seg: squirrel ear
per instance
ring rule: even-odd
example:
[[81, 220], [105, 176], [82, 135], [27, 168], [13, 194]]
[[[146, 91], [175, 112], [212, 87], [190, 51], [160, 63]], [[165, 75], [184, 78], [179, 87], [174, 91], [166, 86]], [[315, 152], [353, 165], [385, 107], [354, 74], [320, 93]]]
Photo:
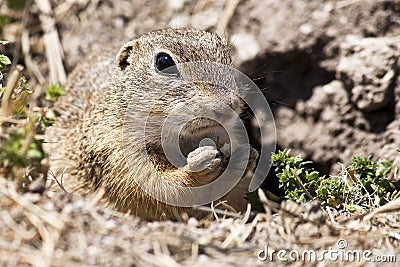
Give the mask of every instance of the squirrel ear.
[[125, 70], [130, 64], [131, 63], [129, 59], [129, 58], [132, 53], [134, 49], [134, 45], [137, 43], [133, 41], [126, 43], [120, 50], [117, 55], [116, 60], [116, 64], [121, 70]]

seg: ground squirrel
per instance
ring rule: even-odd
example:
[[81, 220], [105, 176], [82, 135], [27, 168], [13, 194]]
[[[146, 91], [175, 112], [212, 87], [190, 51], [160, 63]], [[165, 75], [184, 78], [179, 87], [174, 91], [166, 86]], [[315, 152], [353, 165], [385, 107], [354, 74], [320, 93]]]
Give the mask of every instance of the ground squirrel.
[[[48, 151], [51, 155], [51, 170], [61, 170], [68, 166], [64, 179], [66, 186], [70, 188], [85, 188], [94, 191], [102, 187], [106, 188], [105, 201], [119, 211], [132, 213], [145, 218], [158, 219], [164, 216], [171, 218], [184, 209], [162, 203], [151, 197], [138, 186], [134, 177], [138, 176], [160, 187], [159, 181], [177, 184], [181, 186], [197, 186], [205, 184], [218, 177], [223, 170], [230, 154], [222, 149], [220, 143], [229, 142], [224, 139], [224, 131], [219, 124], [207, 119], [196, 119], [187, 124], [180, 134], [180, 148], [187, 159], [186, 165], [178, 168], [170, 165], [164, 154], [160, 143], [161, 129], [160, 124], [171, 109], [178, 105], [187, 106], [189, 110], [206, 109], [218, 112], [218, 103], [222, 102], [238, 112], [242, 109], [242, 102], [234, 88], [223, 89], [203, 83], [190, 82], [181, 77], [179, 79], [172, 73], [166, 74], [161, 72], [168, 67], [187, 62], [213, 62], [226, 65], [232, 65], [229, 47], [223, 39], [214, 33], [189, 29], [185, 30], [165, 29], [144, 34], [124, 45], [120, 49], [106, 48], [86, 60], [70, 74], [66, 88], [66, 92], [55, 106], [62, 116], [48, 132]], [[135, 123], [140, 123], [141, 116], [149, 116], [152, 121], [146, 127], [146, 137], [143, 141], [145, 145], [145, 150], [132, 140], [128, 148], [123, 143], [123, 133], [126, 122], [127, 110], [133, 98], [135, 102], [129, 115], [138, 120], [127, 130], [135, 136]], [[193, 99], [199, 96], [205, 96], [220, 102], [193, 106]], [[249, 168], [254, 168], [257, 152], [251, 148]], [[207, 137], [214, 141], [216, 145], [208, 144], [199, 145], [200, 141]], [[174, 192], [176, 198], [180, 197], [178, 192]], [[127, 166], [127, 155], [131, 166]], [[151, 163], [143, 159], [150, 158]]]

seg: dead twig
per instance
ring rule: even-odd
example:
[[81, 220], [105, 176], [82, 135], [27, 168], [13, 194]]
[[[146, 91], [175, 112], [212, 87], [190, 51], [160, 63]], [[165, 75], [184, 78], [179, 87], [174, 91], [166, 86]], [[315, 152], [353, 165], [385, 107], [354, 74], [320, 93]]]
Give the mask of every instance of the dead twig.
[[251, 212], [251, 205], [249, 204], [248, 203], [246, 212], [241, 221], [237, 224], [232, 224], [231, 232], [228, 236], [224, 241], [221, 246], [224, 249], [228, 248], [230, 244], [235, 241], [239, 243], [243, 243], [248, 237], [251, 233], [253, 229], [257, 224], [258, 221], [260, 217], [258, 216], [255, 217], [251, 224], [246, 224], [250, 216]]
[[380, 213], [396, 211], [399, 211], [400, 209], [400, 197], [396, 199], [391, 201], [380, 207], [375, 209], [363, 217], [363, 221], [367, 221], [371, 219], [376, 215]]
[[227, 216], [235, 218], [241, 218], [241, 217], [240, 213], [231, 212], [224, 210], [217, 209], [204, 206], [198, 206], [200, 207], [195, 207], [192, 209], [205, 212], [212, 213], [214, 214], [214, 218], [216, 215], [220, 215]]
[[63, 64], [64, 53], [61, 45], [59, 36], [57, 30], [55, 26], [55, 21], [52, 10], [49, 0], [34, 0], [40, 12], [39, 18], [44, 32], [43, 39], [45, 47], [46, 52], [46, 56], [49, 64], [49, 78], [51, 83], [59, 83], [64, 84], [66, 81], [66, 73]]
[[295, 178], [297, 183], [303, 190], [309, 199], [314, 199], [314, 198], [304, 185], [301, 180], [300, 178], [294, 170], [293, 171], [292, 173]]
[[66, 193], [69, 193], [65, 188], [63, 185], [63, 178], [65, 173], [68, 168], [66, 166], [63, 171], [60, 178], [60, 182], [57, 178], [53, 171], [50, 170], [49, 173], [53, 178], [61, 189]]
[[51, 266], [52, 260], [54, 253], [56, 244], [60, 236], [59, 229], [50, 228], [46, 227], [41, 218], [27, 210], [24, 212], [26, 216], [30, 221], [36, 228], [42, 240], [42, 257], [40, 257], [38, 262], [36, 262], [35, 266]]
[[22, 26], [20, 29], [18, 26], [18, 29], [16, 33], [16, 39], [15, 46], [13, 52], [12, 59], [13, 59], [11, 63], [10, 69], [13, 70], [17, 67], [17, 63], [19, 60], [21, 44], [21, 41], [18, 41], [18, 37], [22, 35], [22, 29], [26, 28], [29, 18], [29, 9], [31, 5], [31, 0], [28, 0], [25, 4], [25, 9], [24, 7], [22, 18], [22, 23], [21, 21]]
[[10, 75], [8, 81], [6, 85], [6, 88], [1, 101], [1, 110], [0, 115], [3, 117], [9, 117], [12, 112], [11, 107], [11, 98], [13, 93], [19, 82], [22, 75], [23, 68], [24, 67], [20, 65], [16, 65], [15, 69]]
[[26, 124], [26, 120], [24, 119], [15, 119], [13, 118], [0, 116], [0, 124], [5, 123], [9, 123], [14, 124], [18, 126], [21, 126]]
[[225, 7], [218, 24], [216, 28], [215, 32], [221, 36], [223, 36], [228, 37], [226, 33], [226, 30], [235, 11], [240, 1], [241, 0], [227, 0]]
[[22, 51], [24, 58], [25, 65], [30, 76], [35, 78], [37, 80], [38, 84], [43, 85], [46, 81], [37, 64], [34, 64], [34, 63], [31, 56], [30, 49], [29, 32], [25, 28], [22, 32], [21, 39]]
[[15, 185], [11, 182], [3, 182], [2, 181], [1, 186], [6, 186], [8, 190], [8, 197], [10, 198], [24, 208], [28, 210], [53, 227], [59, 230], [61, 230], [64, 226], [64, 224], [62, 220], [55, 216], [42, 209], [25, 198], [17, 193], [15, 189]]

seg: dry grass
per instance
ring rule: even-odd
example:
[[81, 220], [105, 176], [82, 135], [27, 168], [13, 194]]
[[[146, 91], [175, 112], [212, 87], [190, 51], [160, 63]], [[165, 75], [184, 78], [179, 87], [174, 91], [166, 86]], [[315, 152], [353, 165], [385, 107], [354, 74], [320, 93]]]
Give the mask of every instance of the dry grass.
[[[261, 266], [267, 264], [257, 259], [257, 253], [267, 245], [270, 253], [282, 249], [287, 251], [294, 250], [301, 252], [308, 248], [318, 252], [330, 248], [337, 249], [336, 243], [340, 238], [348, 242], [347, 250], [371, 250], [374, 255], [399, 255], [400, 223], [399, 199], [378, 210], [361, 217], [350, 218], [340, 223], [332, 221], [317, 205], [311, 203], [300, 206], [292, 202], [285, 202], [281, 205], [271, 202], [259, 191], [267, 213], [254, 214], [248, 210], [244, 215], [236, 214], [236, 218], [222, 217], [215, 213], [217, 219], [197, 220], [191, 217], [185, 222], [147, 222], [133, 216], [118, 213], [103, 208], [90, 201], [62, 192], [46, 191], [43, 196], [29, 193], [22, 195], [17, 193], [14, 183], [0, 178], [0, 237], [0, 262], [9, 266], [168, 266]], [[276, 259], [276, 253], [273, 262], [285, 264]], [[304, 265], [301, 260], [293, 265]], [[342, 262], [330, 262], [334, 265], [338, 265]], [[350, 262], [356, 266], [360, 263]], [[322, 263], [329, 263], [328, 259]]]

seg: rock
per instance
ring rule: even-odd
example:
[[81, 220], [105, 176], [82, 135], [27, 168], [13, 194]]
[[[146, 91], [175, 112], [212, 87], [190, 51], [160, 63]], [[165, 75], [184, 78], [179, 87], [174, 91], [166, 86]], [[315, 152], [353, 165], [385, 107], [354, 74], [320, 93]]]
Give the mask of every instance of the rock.
[[[395, 103], [398, 103], [400, 95], [400, 88], [398, 83], [400, 42], [396, 36], [392, 38], [355, 38], [342, 44], [340, 50], [340, 58], [336, 75], [337, 79], [325, 85], [315, 87], [307, 100], [299, 100], [294, 109], [290, 112], [288, 107], [281, 107], [277, 114], [278, 140], [285, 144], [284, 147], [295, 147], [296, 152], [308, 155], [311, 159], [325, 167], [328, 172], [335, 172], [337, 168], [332, 165], [337, 162], [348, 163], [355, 156], [372, 154], [375, 159], [386, 158], [393, 160], [396, 156], [396, 151], [400, 146], [400, 138], [397, 138], [400, 125], [399, 119], [400, 115], [399, 111], [395, 109]], [[302, 136], [293, 133], [297, 128], [301, 128]]]
[[383, 108], [394, 101], [393, 88], [396, 76], [396, 67], [400, 53], [400, 43], [390, 38], [366, 38], [362, 39], [354, 38], [347, 38], [341, 47], [342, 56], [337, 67], [338, 76], [347, 86], [351, 93], [351, 100], [360, 109], [367, 112], [371, 112]]

